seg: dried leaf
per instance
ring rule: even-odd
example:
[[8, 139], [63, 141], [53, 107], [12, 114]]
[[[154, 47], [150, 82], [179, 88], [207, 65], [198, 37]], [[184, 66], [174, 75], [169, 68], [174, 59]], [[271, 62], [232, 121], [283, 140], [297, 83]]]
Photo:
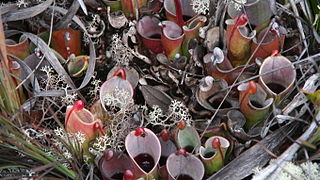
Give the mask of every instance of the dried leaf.
[[167, 111], [170, 104], [171, 104], [172, 98], [162, 91], [159, 90], [151, 86], [147, 85], [143, 86], [141, 86], [140, 89], [143, 95], [146, 102], [149, 106], [153, 106], [156, 105], [160, 107], [163, 111], [164, 112], [166, 112]]
[[28, 8], [14, 10], [10, 11], [7, 13], [3, 15], [3, 20], [4, 22], [15, 21], [26, 19], [33, 17], [43, 12], [44, 11], [52, 4], [53, 0], [48, 0], [38, 5]]
[[67, 28], [71, 21], [73, 17], [74, 17], [78, 10], [80, 5], [79, 4], [80, 1], [83, 1], [81, 0], [74, 0], [71, 6], [68, 11], [54, 27], [54, 29], [59, 29], [57, 30]]
[[[21, 70], [21, 80], [22, 82], [26, 80], [27, 76], [30, 76], [28, 82], [30, 82], [32, 86], [34, 91], [36, 92], [40, 92], [40, 88], [39, 83], [37, 77], [35, 77], [34, 73], [31, 71], [33, 71], [26, 62], [19, 59], [15, 59], [16, 62], [20, 64]], [[33, 56], [32, 54], [31, 56]], [[25, 86], [25, 83], [24, 84]]]
[[77, 0], [79, 3], [83, 11], [87, 16], [88, 14], [87, 9], [83, 1], [84, 0]]
[[19, 7], [15, 4], [8, 3], [10, 4], [5, 4], [0, 7], [0, 15], [2, 15], [13, 10], [19, 9], [17, 8]]

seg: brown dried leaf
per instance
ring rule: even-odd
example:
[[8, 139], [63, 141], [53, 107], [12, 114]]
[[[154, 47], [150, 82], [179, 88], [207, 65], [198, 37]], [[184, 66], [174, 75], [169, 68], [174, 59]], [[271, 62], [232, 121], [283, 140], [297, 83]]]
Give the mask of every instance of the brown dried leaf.
[[147, 85], [143, 86], [141, 86], [140, 89], [143, 95], [146, 102], [149, 106], [153, 106], [155, 105], [159, 106], [165, 113], [167, 111], [170, 104], [171, 104], [172, 98], [168, 95], [162, 91], [159, 90], [151, 86]]

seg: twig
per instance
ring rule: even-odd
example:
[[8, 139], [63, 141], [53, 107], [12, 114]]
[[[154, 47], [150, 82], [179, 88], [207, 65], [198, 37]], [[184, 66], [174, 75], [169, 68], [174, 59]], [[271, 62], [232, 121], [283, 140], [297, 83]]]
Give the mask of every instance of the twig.
[[224, 36], [225, 34], [223, 26], [225, 21], [224, 21], [226, 13], [227, 13], [227, 8], [228, 8], [226, 4], [222, 2], [221, 5], [221, 9], [223, 9], [222, 12], [221, 16], [222, 16], [219, 23], [219, 44], [222, 45], [223, 49], [226, 49], [227, 46], [225, 42], [224, 41]]
[[[231, 162], [209, 178], [208, 179], [230, 180], [234, 180], [243, 179], [251, 174], [254, 168], [263, 166], [268, 163], [272, 156], [269, 152], [276, 152], [282, 144], [283, 144], [289, 139], [282, 133], [285, 133], [290, 136], [296, 132], [297, 126], [296, 122], [295, 122], [282, 127], [273, 133], [269, 135], [258, 143], [253, 146], [249, 149], [244, 152], [239, 156], [237, 157]], [[268, 151], [265, 150], [268, 149]]]
[[[296, 4], [301, 2], [303, 0], [294, 0], [295, 5]], [[290, 7], [290, 3], [287, 4], [283, 6], [285, 8], [289, 8]]]
[[77, 1], [79, 0], [74, 0], [69, 10], [59, 22], [58, 22], [54, 28], [55, 29], [62, 29], [67, 27], [70, 22], [71, 22], [73, 17], [74, 17], [78, 10], [80, 6], [79, 2]]
[[[263, 170], [256, 176], [252, 179], [255, 180], [262, 180], [266, 179], [270, 177], [270, 179], [275, 179], [281, 171], [281, 167], [294, 158], [295, 153], [299, 150], [300, 146], [301, 143], [309, 139], [318, 127], [316, 124], [320, 122], [320, 118], [315, 120], [317, 121], [313, 121], [309, 127], [304, 133], [304, 134], [299, 137], [296, 142], [289, 147], [286, 151], [282, 153], [282, 155], [277, 158], [274, 162], [268, 166]], [[311, 91], [316, 88], [317, 88], [318, 84], [318, 83], [313, 82], [318, 80], [319, 76], [319, 74], [314, 74], [316, 75], [311, 76], [306, 82], [303, 89], [306, 91]], [[315, 116], [320, 117], [319, 114]], [[289, 108], [287, 109], [291, 109], [293, 108]], [[294, 107], [294, 104], [290, 104], [293, 105]]]
[[134, 5], [133, 9], [134, 7], [136, 21], [140, 20], [139, 19], [139, 7], [138, 0], [134, 0]]
[[[305, 48], [308, 48], [308, 45], [306, 39], [305, 41], [306, 37], [307, 36], [305, 36], [301, 21], [300, 19], [296, 18], [296, 22], [297, 22], [298, 29], [301, 35], [301, 39], [303, 40]], [[290, 0], [290, 3], [293, 11], [296, 16], [298, 17], [300, 16], [298, 10], [294, 1], [295, 0]]]
[[[298, 151], [300, 147], [300, 143], [310, 138], [315, 130], [316, 130], [317, 126], [316, 122], [312, 122], [308, 129], [306, 130], [304, 134], [297, 139], [298, 144], [296, 142], [292, 145], [284, 152], [283, 151], [282, 155], [277, 158], [277, 160], [260, 172], [258, 175], [253, 178], [253, 180], [260, 180], [269, 179], [267, 178], [271, 175], [270, 179], [275, 179], [281, 171], [281, 169], [280, 167], [283, 166], [288, 162], [294, 158], [294, 154]], [[317, 119], [318, 122], [320, 122], [320, 119]], [[280, 168], [280, 172], [279, 169], [279, 167]]]

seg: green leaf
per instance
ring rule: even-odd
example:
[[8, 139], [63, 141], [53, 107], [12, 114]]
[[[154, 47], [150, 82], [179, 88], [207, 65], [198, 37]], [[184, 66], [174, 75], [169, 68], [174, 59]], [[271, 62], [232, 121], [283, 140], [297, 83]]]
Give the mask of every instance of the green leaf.
[[320, 106], [320, 90], [315, 91], [314, 93], [303, 91], [303, 92], [306, 96], [311, 102], [313, 104], [318, 106], [319, 104]]

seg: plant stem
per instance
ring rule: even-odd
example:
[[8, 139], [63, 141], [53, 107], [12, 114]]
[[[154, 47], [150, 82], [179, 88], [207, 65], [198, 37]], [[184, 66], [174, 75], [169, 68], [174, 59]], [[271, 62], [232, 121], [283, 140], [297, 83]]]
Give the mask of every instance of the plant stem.
[[175, 7], [176, 13], [176, 17], [177, 23], [179, 26], [183, 26], [184, 24], [182, 12], [182, 9], [180, 0], [174, 0]]

